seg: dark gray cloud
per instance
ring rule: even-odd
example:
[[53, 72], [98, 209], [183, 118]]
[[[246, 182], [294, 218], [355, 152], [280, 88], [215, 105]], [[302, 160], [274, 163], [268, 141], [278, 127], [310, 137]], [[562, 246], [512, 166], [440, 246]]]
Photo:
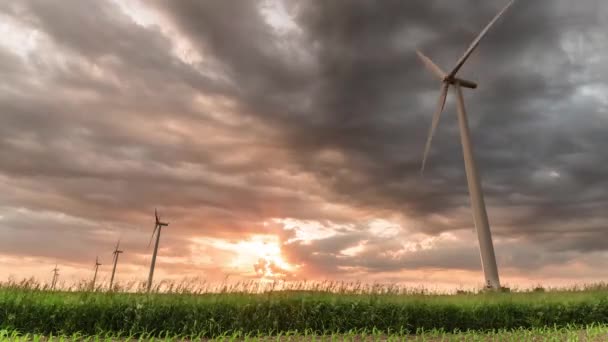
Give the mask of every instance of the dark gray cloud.
[[[284, 245], [291, 261], [304, 264], [314, 274], [343, 272], [343, 267], [357, 267], [373, 272], [431, 268], [479, 269], [478, 254], [470, 243], [439, 242], [434, 248], [405, 250], [398, 241], [387, 241], [366, 231], [369, 217], [391, 217], [403, 227], [397, 240], [408, 240], [408, 234], [435, 236], [447, 232], [459, 234], [472, 227], [453, 101], [449, 101], [436, 137], [425, 177], [418, 176], [421, 156], [438, 86], [416, 59], [414, 52], [419, 47], [447, 70], [473, 38], [502, 5], [503, 1], [345, 1], [282, 2], [293, 19], [292, 29], [280, 30], [267, 21], [262, 1], [152, 1], [143, 5], [159, 17], [155, 25], [138, 25], [112, 1], [64, 1], [60, 5], [31, 0], [1, 5], [0, 12], [36, 37], [36, 46], [24, 54], [0, 44], [0, 74], [7, 82], [0, 87], [0, 191], [6, 194], [0, 204], [8, 214], [21, 207], [34, 212], [59, 212], [90, 222], [77, 241], [93, 243], [100, 224], [126, 224], [127, 229], [145, 232], [153, 207], [160, 206], [183, 237], [168, 238], [166, 253], [178, 256], [189, 235], [231, 238], [253, 233], [287, 234], [281, 227], [267, 228], [262, 221], [277, 217], [355, 225], [330, 238]], [[608, 124], [606, 17], [608, 6], [599, 0], [541, 2], [521, 0], [503, 17], [461, 72], [462, 77], [480, 82], [480, 89], [466, 94], [475, 146], [502, 265], [523, 271], [567, 263], [590, 251], [606, 253], [602, 241], [608, 220], [607, 154], [603, 152]], [[4, 221], [2, 233], [18, 245], [41, 222]], [[179, 56], [176, 39], [187, 41], [201, 58], [189, 61]], [[350, 257], [339, 252], [366, 240], [364, 252]], [[41, 254], [69, 259], [69, 251], [59, 255], [41, 247]], [[3, 254], [29, 253], [4, 245]]]

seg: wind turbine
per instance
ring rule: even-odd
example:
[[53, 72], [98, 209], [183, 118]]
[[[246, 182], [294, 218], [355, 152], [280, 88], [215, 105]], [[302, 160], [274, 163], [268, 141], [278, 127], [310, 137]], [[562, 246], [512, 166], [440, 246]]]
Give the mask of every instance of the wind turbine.
[[51, 286], [51, 290], [53, 290], [55, 289], [56, 283], [58, 279], [59, 273], [58, 274], [59, 270], [57, 267], [57, 263], [55, 267], [51, 272], [53, 272], [53, 276]]
[[120, 240], [118, 240], [118, 241], [113, 252], [113, 268], [111, 276], [109, 289], [112, 290], [113, 288], [113, 283], [118, 260], [119, 254], [123, 253], [123, 251], [119, 249]]
[[91, 284], [91, 288], [94, 292], [96, 279], [97, 277], [98, 269], [101, 264], [99, 261], [97, 256], [96, 255], [95, 267], [94, 265], [95, 270], [93, 279]]
[[155, 208], [155, 226], [148, 247], [149, 247], [156, 232], [156, 240], [152, 258], [147, 286], [147, 291], [149, 292], [151, 288], [153, 277], [156, 259], [159, 243], [161, 231], [162, 227], [168, 226], [168, 223], [161, 222], [158, 214]]
[[423, 173], [433, 137], [439, 121], [440, 116], [445, 106], [449, 88], [452, 86], [456, 88], [458, 105], [458, 119], [466, 173], [474, 220], [479, 242], [481, 260], [487, 288], [500, 289], [500, 284], [494, 249], [483, 195], [480, 182], [480, 178], [474, 158], [462, 91], [462, 87], [473, 89], [477, 89], [477, 84], [473, 82], [456, 77], [456, 75], [490, 29], [516, 0], [511, 0], [491, 21], [474, 40], [464, 54], [449, 73], [445, 72], [430, 59], [421, 52], [417, 51], [418, 56], [428, 70], [441, 80], [440, 94], [437, 109], [434, 114], [424, 152], [421, 171]]

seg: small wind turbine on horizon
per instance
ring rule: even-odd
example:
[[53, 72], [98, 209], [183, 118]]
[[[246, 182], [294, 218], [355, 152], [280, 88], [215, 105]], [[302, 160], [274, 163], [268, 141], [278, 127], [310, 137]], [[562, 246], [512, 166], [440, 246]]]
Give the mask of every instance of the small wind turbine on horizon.
[[156, 232], [156, 240], [152, 258], [147, 286], [147, 291], [149, 292], [151, 288], [152, 284], [155, 265], [156, 259], [159, 243], [161, 231], [162, 227], [168, 226], [168, 223], [161, 222], [160, 218], [156, 209], [155, 210], [155, 225], [148, 247], [149, 247]]
[[467, 180], [473, 213], [474, 221], [478, 236], [482, 266], [485, 277], [487, 287], [500, 290], [500, 282], [494, 249], [479, 175], [474, 157], [462, 91], [462, 87], [473, 89], [478, 88], [476, 83], [456, 77], [456, 75], [490, 29], [516, 0], [511, 0], [493, 19], [474, 40], [464, 54], [449, 73], [445, 72], [430, 59], [421, 52], [417, 51], [418, 56], [428, 70], [434, 74], [441, 82], [440, 93], [437, 110], [434, 114], [424, 152], [421, 169], [421, 173], [423, 173], [433, 137], [439, 122], [440, 116], [444, 109], [450, 85], [455, 87], [457, 94], [459, 127]]
[[59, 274], [59, 270], [56, 264], [54, 269], [50, 272], [53, 272], [53, 276], [51, 284], [51, 290], [54, 290], [58, 279]]
[[116, 244], [115, 249], [113, 252], [113, 267], [110, 282], [109, 289], [112, 290], [113, 288], [113, 283], [115, 276], [116, 269], [118, 260], [119, 254], [123, 253], [123, 251], [119, 249], [120, 239], [119, 239]]
[[93, 279], [91, 285], [91, 290], [94, 291], [95, 289], [95, 285], [98, 272], [98, 269], [101, 264], [99, 261], [98, 256], [96, 256], [96, 259], [94, 268], [95, 270]]

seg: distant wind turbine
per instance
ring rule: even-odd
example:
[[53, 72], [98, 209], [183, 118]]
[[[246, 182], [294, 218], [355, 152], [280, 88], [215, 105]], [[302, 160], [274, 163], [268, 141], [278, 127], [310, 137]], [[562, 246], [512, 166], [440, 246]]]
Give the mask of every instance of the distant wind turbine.
[[91, 290], [94, 291], [95, 289], [95, 285], [98, 272], [98, 269], [101, 264], [99, 261], [98, 257], [96, 257], [95, 265], [94, 268], [95, 270], [93, 279], [91, 285]]
[[120, 240], [118, 240], [118, 241], [113, 252], [113, 268], [110, 281], [109, 289], [112, 290], [113, 288], [113, 283], [115, 275], [119, 254], [123, 253], [123, 251], [119, 249]]
[[147, 286], [147, 291], [149, 292], [151, 288], [152, 284], [155, 265], [156, 259], [159, 243], [161, 231], [162, 227], [168, 226], [168, 223], [161, 222], [158, 214], [155, 208], [155, 224], [153, 232], [148, 247], [149, 247], [156, 232], [156, 240], [152, 258]]
[[441, 80], [440, 94], [437, 109], [434, 115], [425, 148], [422, 162], [421, 173], [423, 173], [433, 137], [446, 102], [449, 86], [455, 86], [457, 93], [459, 126], [464, 157], [465, 167], [475, 226], [477, 231], [480, 248], [480, 254], [487, 287], [500, 290], [500, 284], [494, 249], [485, 205], [479, 177], [474, 157], [462, 91], [462, 87], [473, 89], [478, 88], [476, 83], [455, 77], [456, 75], [490, 29], [516, 0], [512, 0], [504, 7], [482, 31], [471, 44], [452, 70], [448, 73], [445, 72], [430, 59], [418, 50], [417, 54], [428, 70]]
[[56, 265], [55, 268], [50, 272], [53, 272], [53, 276], [51, 286], [51, 290], [54, 290], [58, 279], [59, 274], [59, 270], [56, 263]]

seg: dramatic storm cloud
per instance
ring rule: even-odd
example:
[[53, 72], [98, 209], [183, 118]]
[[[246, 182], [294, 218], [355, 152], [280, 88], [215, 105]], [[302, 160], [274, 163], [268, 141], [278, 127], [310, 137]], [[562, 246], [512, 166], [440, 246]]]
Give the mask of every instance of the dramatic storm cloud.
[[[457, 285], [482, 283], [479, 255], [470, 208], [452, 95], [436, 136], [424, 177], [419, 172], [423, 148], [438, 93], [438, 83], [416, 60], [415, 49], [420, 49], [448, 70], [483, 26], [505, 5], [505, 1], [340, 0], [330, 1], [153, 0], [60, 1], [26, 0], [0, 4], [0, 193], [0, 273], [47, 278], [56, 262], [75, 279], [87, 278], [97, 254], [107, 268], [115, 241], [120, 238], [124, 247], [122, 278], [144, 279], [150, 258], [149, 242], [155, 207], [171, 225], [163, 231], [158, 266], [159, 277], [199, 277], [217, 281], [228, 276], [297, 279], [333, 279]], [[599, 0], [519, 0], [497, 24], [459, 74], [480, 84], [476, 91], [466, 90], [465, 95], [503, 282], [511, 284], [566, 283], [601, 280], [608, 276], [608, 152], [608, 4]]]

